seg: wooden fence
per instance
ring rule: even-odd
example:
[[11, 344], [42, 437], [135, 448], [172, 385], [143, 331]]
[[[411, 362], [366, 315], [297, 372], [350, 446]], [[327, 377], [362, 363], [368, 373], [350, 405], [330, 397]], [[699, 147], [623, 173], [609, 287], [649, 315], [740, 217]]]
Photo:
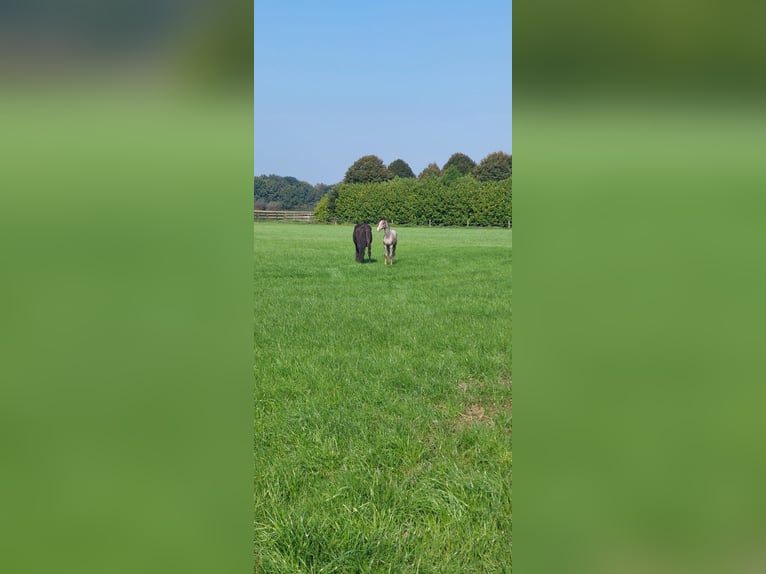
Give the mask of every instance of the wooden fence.
[[282, 211], [260, 210], [254, 210], [254, 221], [298, 221], [308, 223], [314, 222], [313, 211]]

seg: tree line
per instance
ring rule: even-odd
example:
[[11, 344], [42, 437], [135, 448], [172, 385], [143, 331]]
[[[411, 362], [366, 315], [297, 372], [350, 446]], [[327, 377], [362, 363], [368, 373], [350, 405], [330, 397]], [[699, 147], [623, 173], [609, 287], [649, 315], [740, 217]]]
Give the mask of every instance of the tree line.
[[275, 175], [254, 176], [254, 209], [264, 210], [313, 210], [320, 198], [332, 187], [324, 184], [313, 185], [304, 181], [300, 181], [294, 177], [286, 177]]
[[334, 185], [319, 184], [315, 185], [290, 177], [257, 175], [254, 179], [254, 209], [281, 210], [314, 210], [316, 220], [322, 222], [374, 222], [383, 217], [399, 224], [450, 226], [457, 225], [510, 226], [512, 221], [512, 155], [499, 151], [490, 154], [477, 163], [463, 153], [454, 153], [441, 168], [435, 163], [430, 163], [417, 176], [404, 159], [396, 159], [387, 165], [376, 155], [366, 155], [355, 161], [348, 169], [342, 182]]
[[[440, 169], [437, 163], [430, 163], [416, 178], [420, 180], [444, 175], [451, 170], [455, 170], [462, 175], [471, 175], [479, 181], [500, 181], [512, 177], [512, 155], [497, 151], [488, 155], [477, 165], [468, 155], [458, 152], [454, 153]], [[342, 183], [373, 183], [391, 180], [397, 177], [405, 179], [416, 177], [410, 166], [403, 159], [397, 159], [387, 165], [376, 155], [367, 155], [360, 158], [351, 165], [346, 173]]]
[[343, 182], [332, 187], [319, 201], [314, 212], [317, 222], [355, 223], [364, 221], [372, 223], [383, 217], [397, 224], [448, 226], [466, 225], [485, 226], [512, 226], [512, 180], [511, 155], [496, 151], [477, 164], [464, 154], [455, 153], [441, 169], [434, 163], [428, 165], [417, 178], [404, 160], [396, 160], [387, 166], [376, 156], [365, 156], [356, 161], [348, 170]]

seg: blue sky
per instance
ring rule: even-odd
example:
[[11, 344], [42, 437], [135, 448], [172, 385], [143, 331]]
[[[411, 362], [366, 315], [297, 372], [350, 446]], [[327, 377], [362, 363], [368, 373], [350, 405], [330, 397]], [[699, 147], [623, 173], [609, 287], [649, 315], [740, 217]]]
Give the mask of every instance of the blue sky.
[[405, 160], [417, 175], [430, 161], [442, 166], [454, 152], [463, 152], [477, 162], [493, 151], [512, 153], [511, 38], [513, 2], [500, 0], [454, 1], [389, 0], [385, 2], [338, 0], [256, 0], [254, 7], [254, 173], [293, 176], [312, 184], [341, 182], [348, 167], [362, 155], [375, 154], [387, 164], [398, 158]]

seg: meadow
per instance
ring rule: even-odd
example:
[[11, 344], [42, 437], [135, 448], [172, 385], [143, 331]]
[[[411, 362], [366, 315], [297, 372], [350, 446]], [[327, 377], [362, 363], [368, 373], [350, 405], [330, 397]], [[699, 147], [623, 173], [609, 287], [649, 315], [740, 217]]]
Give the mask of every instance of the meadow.
[[255, 573], [290, 573], [415, 572], [424, 573], [511, 572], [512, 534], [511, 229], [400, 227], [395, 265], [384, 266], [382, 233], [374, 233], [371, 263], [355, 263], [351, 226], [258, 222], [254, 224], [254, 428], [254, 531]]

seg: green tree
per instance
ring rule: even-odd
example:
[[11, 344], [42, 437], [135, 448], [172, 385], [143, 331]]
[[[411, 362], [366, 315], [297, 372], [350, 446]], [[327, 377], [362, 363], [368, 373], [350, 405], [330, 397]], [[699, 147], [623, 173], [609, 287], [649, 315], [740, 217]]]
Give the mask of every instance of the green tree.
[[432, 162], [427, 165], [421, 172], [418, 176], [418, 180], [424, 180], [433, 177], [438, 177], [441, 175], [441, 171], [438, 165]]
[[396, 177], [405, 178], [415, 178], [415, 175], [411, 168], [404, 160], [400, 159], [396, 159], [388, 166], [388, 170], [392, 176]]
[[366, 155], [357, 160], [347, 171], [344, 178], [343, 183], [369, 183], [380, 182], [389, 180], [393, 177], [386, 166], [380, 158], [374, 155]]
[[[293, 177], [285, 177], [274, 175], [254, 176], [254, 203], [264, 206], [269, 209], [273, 209], [278, 202], [281, 209], [294, 210], [311, 210], [326, 191], [321, 186], [314, 186], [304, 181], [300, 181]], [[268, 208], [269, 203], [272, 207]]]
[[485, 157], [473, 171], [474, 177], [480, 181], [500, 181], [512, 177], [512, 155], [500, 151], [492, 153]]
[[454, 166], [463, 176], [469, 173], [476, 167], [476, 163], [468, 156], [462, 153], [458, 152], [452, 155], [445, 164], [441, 171], [446, 172], [449, 168]]
[[441, 181], [444, 185], [448, 186], [452, 184], [462, 177], [463, 175], [455, 165], [447, 167], [446, 164], [441, 177]]

